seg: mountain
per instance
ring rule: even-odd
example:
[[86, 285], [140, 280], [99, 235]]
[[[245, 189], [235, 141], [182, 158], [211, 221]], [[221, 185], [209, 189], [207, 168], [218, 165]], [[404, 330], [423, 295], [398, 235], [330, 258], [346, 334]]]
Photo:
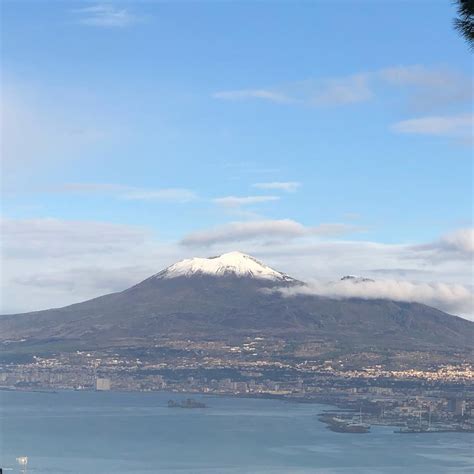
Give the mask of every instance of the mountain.
[[295, 282], [294, 279], [283, 273], [274, 270], [251, 256], [238, 252], [231, 252], [219, 256], [207, 258], [195, 258], [183, 260], [169, 267], [150, 278], [162, 279], [179, 277], [208, 276], [221, 277], [230, 276], [242, 278], [244, 277], [267, 280], [275, 282]]
[[417, 350], [422, 349], [469, 350], [474, 339], [474, 323], [421, 304], [385, 300], [335, 299], [311, 295], [284, 296], [279, 290], [303, 283], [269, 267], [250, 256], [235, 251], [218, 257], [189, 259], [176, 263], [129, 289], [65, 307], [30, 313], [1, 316], [0, 321], [0, 341], [25, 339], [28, 343], [45, 343], [61, 341], [66, 348], [118, 346], [138, 341], [143, 344], [160, 337], [199, 340], [229, 340], [236, 337], [253, 336], [276, 337], [297, 342], [318, 341], [337, 347], [355, 346]]

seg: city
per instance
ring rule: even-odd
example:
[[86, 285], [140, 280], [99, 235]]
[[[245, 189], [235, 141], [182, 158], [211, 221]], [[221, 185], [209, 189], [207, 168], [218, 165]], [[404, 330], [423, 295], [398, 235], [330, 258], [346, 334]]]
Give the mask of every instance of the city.
[[[415, 369], [412, 364], [405, 368], [388, 364], [350, 364], [348, 358], [328, 360], [304, 360], [280, 356], [285, 344], [279, 340], [254, 337], [230, 345], [220, 341], [162, 341], [152, 351], [133, 347], [127, 352], [110, 349], [99, 351], [79, 351], [48, 356], [34, 356], [28, 361], [3, 362], [0, 366], [0, 388], [6, 390], [51, 391], [72, 390], [169, 392], [179, 394], [199, 394], [265, 398], [278, 398], [301, 403], [324, 403], [343, 410], [334, 414], [347, 417], [359, 411], [366, 421], [373, 425], [386, 425], [400, 427], [418, 427], [419, 431], [449, 431], [474, 432], [474, 363], [460, 360], [450, 364], [436, 363], [433, 355]], [[421, 352], [418, 356], [422, 362], [424, 356]], [[399, 359], [403, 359], [403, 354], [397, 354]]]
[[474, 474], [474, 340], [473, 101], [474, 1], [277, 0], [187, 1], [139, 0], [0, 0], [0, 156], [0, 473], [35, 474]]

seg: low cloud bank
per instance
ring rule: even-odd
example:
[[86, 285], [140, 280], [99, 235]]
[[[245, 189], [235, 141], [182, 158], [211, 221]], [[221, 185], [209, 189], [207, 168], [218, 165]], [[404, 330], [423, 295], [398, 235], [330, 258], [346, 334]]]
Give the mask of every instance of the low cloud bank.
[[347, 298], [380, 299], [388, 299], [397, 301], [422, 303], [450, 313], [461, 315], [466, 318], [473, 320], [473, 306], [474, 294], [471, 288], [467, 286], [456, 284], [415, 282], [394, 280], [374, 280], [346, 279], [341, 281], [329, 282], [313, 281], [305, 285], [281, 290], [282, 294], [289, 297], [299, 295], [317, 295], [340, 299]]
[[449, 250], [459, 252], [472, 257], [474, 254], [474, 228], [464, 228], [443, 236], [440, 241], [443, 246]]
[[439, 261], [448, 259], [453, 260], [461, 260], [470, 262], [472, 267], [474, 256], [474, 228], [463, 228], [441, 236], [439, 239], [427, 244], [417, 245], [413, 246], [413, 249], [418, 252], [428, 254], [432, 260]]
[[[261, 220], [229, 223], [221, 226], [188, 234], [181, 243], [160, 241], [151, 229], [108, 222], [88, 221], [69, 221], [58, 219], [5, 219], [0, 219], [2, 263], [0, 275], [1, 313], [13, 313], [62, 306], [126, 288], [153, 274], [183, 258], [221, 254], [228, 251], [239, 250], [257, 257], [274, 268], [281, 270], [300, 280], [312, 282], [305, 287], [294, 290], [300, 293], [317, 294], [338, 298], [356, 297], [365, 298], [384, 298], [401, 301], [418, 301], [473, 320], [472, 254], [474, 233], [472, 229], [459, 229], [424, 244], [392, 244], [364, 241], [332, 240], [332, 236], [358, 230], [344, 224], [321, 224], [317, 226], [306, 226], [293, 220]], [[338, 281], [326, 283], [348, 273], [365, 275], [377, 281], [371, 282]]]

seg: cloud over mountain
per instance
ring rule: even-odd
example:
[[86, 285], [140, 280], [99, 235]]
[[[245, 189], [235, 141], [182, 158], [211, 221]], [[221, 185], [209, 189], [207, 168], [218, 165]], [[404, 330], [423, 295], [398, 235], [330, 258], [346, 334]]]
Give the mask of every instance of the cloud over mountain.
[[[470, 282], [472, 278], [473, 229], [459, 229], [425, 244], [390, 244], [366, 241], [341, 240], [341, 234], [357, 230], [342, 224], [307, 226], [291, 219], [235, 222], [186, 235], [180, 243], [159, 241], [150, 228], [115, 224], [108, 222], [50, 219], [4, 219], [0, 221], [2, 237], [2, 312], [13, 312], [46, 308], [56, 304], [68, 304], [96, 296], [106, 292], [122, 290], [177, 260], [202, 255], [207, 256], [234, 250], [240, 250], [255, 256], [301, 280], [318, 282], [309, 289], [342, 297], [389, 297], [395, 299], [421, 301], [457, 314], [469, 315]], [[358, 286], [324, 284], [347, 273], [366, 275], [378, 283]]]
[[473, 302], [474, 294], [472, 288], [463, 285], [455, 284], [419, 282], [391, 280], [344, 279], [339, 281], [329, 282], [312, 281], [306, 285], [280, 290], [285, 296], [306, 295], [318, 295], [336, 298], [384, 299], [406, 302], [419, 302], [451, 313], [460, 314], [470, 319], [474, 319], [473, 308]]

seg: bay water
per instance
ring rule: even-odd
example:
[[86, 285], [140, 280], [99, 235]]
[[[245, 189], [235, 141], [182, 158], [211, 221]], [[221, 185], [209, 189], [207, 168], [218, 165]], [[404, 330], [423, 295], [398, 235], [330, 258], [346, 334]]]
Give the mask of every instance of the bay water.
[[330, 406], [294, 403], [281, 400], [192, 395], [195, 400], [204, 401], [209, 408], [197, 409], [167, 408], [167, 401], [184, 399], [186, 395], [165, 393], [76, 392], [25, 392], [3, 391], [0, 395], [0, 464], [5, 474], [21, 472], [15, 458], [28, 455], [28, 474], [108, 473], [235, 474], [303, 473], [332, 474], [441, 474], [474, 472], [474, 435], [460, 433], [398, 434], [391, 427], [373, 427], [370, 434], [331, 433], [316, 417]]

